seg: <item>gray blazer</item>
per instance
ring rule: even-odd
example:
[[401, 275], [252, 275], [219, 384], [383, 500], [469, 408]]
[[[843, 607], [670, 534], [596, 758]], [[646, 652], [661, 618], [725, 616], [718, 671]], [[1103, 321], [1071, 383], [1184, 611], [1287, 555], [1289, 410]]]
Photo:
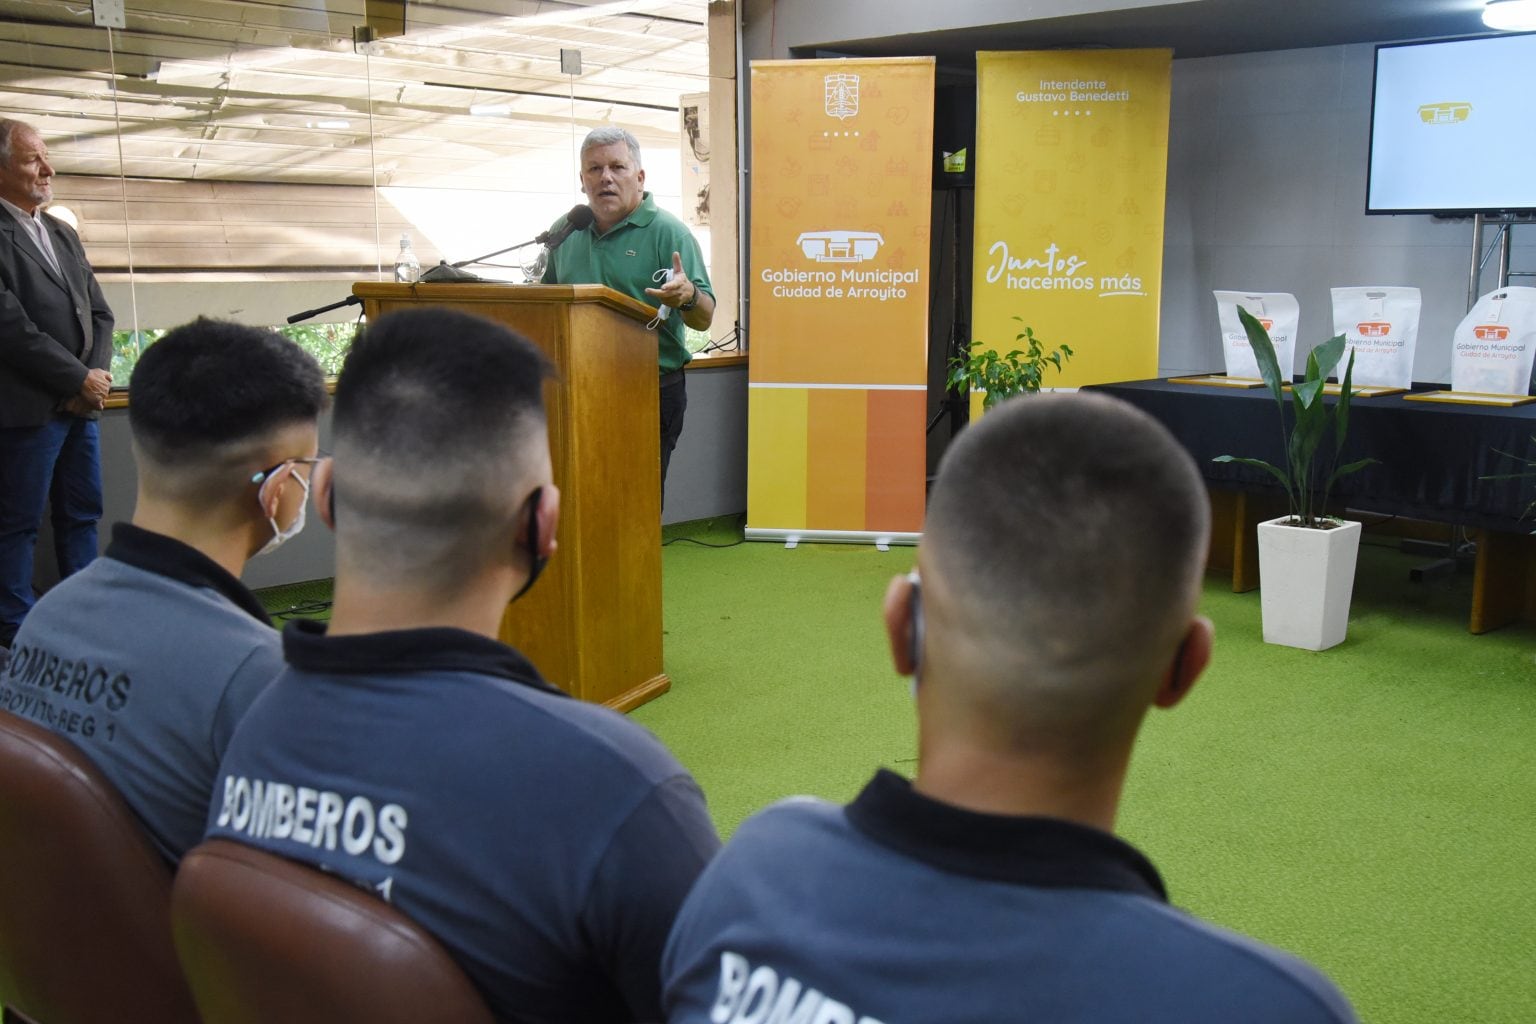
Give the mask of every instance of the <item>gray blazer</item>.
[[0, 206], [0, 427], [38, 426], [46, 422], [60, 403], [79, 392], [89, 369], [111, 367], [114, 319], [75, 231], [49, 215], [42, 218], [65, 276], [61, 279], [29, 235], [5, 208]]

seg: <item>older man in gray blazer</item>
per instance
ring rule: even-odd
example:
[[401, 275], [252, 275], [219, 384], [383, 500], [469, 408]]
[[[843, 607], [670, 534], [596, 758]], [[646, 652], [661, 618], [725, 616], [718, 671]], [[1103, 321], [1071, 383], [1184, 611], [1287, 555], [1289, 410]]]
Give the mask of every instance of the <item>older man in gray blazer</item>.
[[53, 169], [38, 131], [19, 121], [0, 118], [0, 647], [7, 647], [32, 603], [33, 551], [45, 508], [51, 506], [59, 575], [70, 575], [95, 557], [102, 498], [97, 419], [110, 389], [113, 317], [74, 230], [41, 210], [52, 198]]

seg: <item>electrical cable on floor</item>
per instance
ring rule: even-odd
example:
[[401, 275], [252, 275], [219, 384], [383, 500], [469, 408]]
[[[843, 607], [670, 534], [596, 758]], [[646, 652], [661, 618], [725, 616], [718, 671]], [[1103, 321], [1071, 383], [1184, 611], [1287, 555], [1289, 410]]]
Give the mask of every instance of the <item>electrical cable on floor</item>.
[[677, 537], [663, 541], [662, 546], [665, 547], [680, 542], [688, 543], [707, 548], [721, 549], [739, 546], [745, 542], [745, 537], [729, 543], [718, 544], [701, 541], [691, 537]]
[[287, 608], [271, 612], [271, 617], [276, 620], [283, 621], [298, 617], [308, 618], [327, 611], [332, 607], [332, 600], [312, 600], [293, 605]]
[[[692, 537], [681, 536], [663, 540], [662, 546], [665, 547], [677, 542], [684, 542], [707, 548], [722, 549], [738, 546], [744, 543], [745, 539], [744, 535], [731, 543], [714, 543], [698, 540]], [[738, 513], [731, 517], [740, 520], [737, 528], [744, 530], [746, 513]]]

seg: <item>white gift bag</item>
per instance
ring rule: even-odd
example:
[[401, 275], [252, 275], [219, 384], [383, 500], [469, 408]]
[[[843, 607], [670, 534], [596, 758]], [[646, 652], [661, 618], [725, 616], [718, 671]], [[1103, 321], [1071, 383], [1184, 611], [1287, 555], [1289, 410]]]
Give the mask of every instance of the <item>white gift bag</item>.
[[1481, 297], [1457, 327], [1453, 337], [1451, 376], [1452, 390], [1523, 396], [1529, 393], [1536, 342], [1536, 287], [1513, 286], [1497, 290]]
[[1299, 304], [1293, 295], [1286, 293], [1257, 293], [1217, 290], [1212, 293], [1216, 297], [1227, 376], [1261, 378], [1258, 365], [1237, 312], [1239, 306], [1264, 325], [1273, 344], [1282, 379], [1288, 382], [1293, 377], [1295, 342], [1299, 320]]
[[1332, 288], [1333, 333], [1345, 335], [1346, 349], [1338, 370], [1341, 379], [1352, 349], [1355, 357], [1351, 383], [1407, 389], [1411, 386], [1417, 333], [1421, 307], [1421, 293], [1418, 287], [1382, 286]]

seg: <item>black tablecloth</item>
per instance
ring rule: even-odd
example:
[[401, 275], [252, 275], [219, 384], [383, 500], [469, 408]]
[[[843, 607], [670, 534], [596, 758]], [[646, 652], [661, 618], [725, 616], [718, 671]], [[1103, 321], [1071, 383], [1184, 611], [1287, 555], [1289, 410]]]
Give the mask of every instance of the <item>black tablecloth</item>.
[[[1536, 468], [1497, 454], [1502, 451], [1536, 463], [1536, 403], [1506, 408], [1408, 401], [1400, 394], [1356, 399], [1351, 403], [1349, 435], [1340, 464], [1370, 455], [1381, 461], [1336, 483], [1332, 496], [1356, 509], [1524, 533], [1536, 530], [1536, 516], [1522, 515], [1536, 497], [1536, 475], [1515, 480], [1482, 480], [1482, 476], [1526, 470], [1536, 474]], [[1264, 388], [1242, 390], [1150, 380], [1095, 386], [1091, 389], [1129, 401], [1165, 424], [1193, 456], [1210, 485], [1241, 490], [1283, 493], [1277, 481], [1261, 470], [1235, 464], [1214, 463], [1213, 457], [1224, 454], [1260, 458], [1281, 466], [1283, 459], [1279, 416], [1273, 396]]]

